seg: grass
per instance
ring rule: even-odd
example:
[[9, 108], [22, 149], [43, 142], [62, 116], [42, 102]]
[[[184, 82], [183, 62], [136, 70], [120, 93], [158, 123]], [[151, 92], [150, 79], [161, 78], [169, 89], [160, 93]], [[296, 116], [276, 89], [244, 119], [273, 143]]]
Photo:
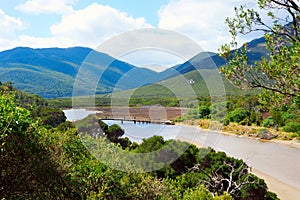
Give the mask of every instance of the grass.
[[190, 120], [184, 121], [185, 124], [198, 126], [204, 129], [215, 130], [220, 130], [224, 132], [236, 135], [250, 137], [255, 138], [259, 138], [259, 136], [262, 130], [267, 130], [278, 137], [275, 139], [288, 141], [293, 140], [300, 140], [300, 138], [298, 134], [285, 132], [281, 129], [277, 130], [273, 128], [267, 128], [251, 125], [253, 126], [246, 126], [240, 125], [236, 123], [230, 123], [229, 125], [225, 126], [220, 122], [207, 119], [202, 119], [198, 120]]

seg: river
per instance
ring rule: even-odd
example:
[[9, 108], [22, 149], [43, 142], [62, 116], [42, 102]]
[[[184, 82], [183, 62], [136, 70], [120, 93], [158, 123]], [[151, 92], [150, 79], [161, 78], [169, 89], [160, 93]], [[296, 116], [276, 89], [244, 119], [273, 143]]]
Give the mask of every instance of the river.
[[[203, 146], [209, 146], [219, 151], [224, 151], [230, 156], [244, 160], [248, 165], [282, 182], [292, 186], [300, 190], [300, 148], [278, 143], [270, 142], [266, 142], [250, 138], [242, 137], [238, 137], [234, 135], [226, 135], [216, 131], [205, 130], [194, 126], [176, 125], [141, 124], [135, 124], [132, 122], [110, 121], [105, 121], [108, 125], [117, 124], [121, 126], [125, 131], [125, 136], [132, 140], [132, 141], [141, 142], [143, 138], [150, 137], [154, 135], [160, 135], [167, 139], [179, 139]], [[76, 116], [86, 116], [89, 114], [96, 113], [92, 111], [76, 110]], [[73, 120], [77, 117], [69, 118], [71, 112], [67, 111], [66, 115], [68, 120]]]

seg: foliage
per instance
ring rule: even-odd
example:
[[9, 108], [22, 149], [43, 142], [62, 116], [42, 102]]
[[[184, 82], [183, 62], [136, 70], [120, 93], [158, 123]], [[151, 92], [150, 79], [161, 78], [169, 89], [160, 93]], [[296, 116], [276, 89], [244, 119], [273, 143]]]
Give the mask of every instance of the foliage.
[[[200, 182], [206, 185], [210, 191], [217, 193], [221, 195], [224, 191], [231, 195], [235, 199], [268, 199], [269, 194], [267, 190], [267, 187], [263, 180], [253, 175], [248, 173], [248, 167], [242, 160], [238, 160], [233, 158], [227, 157], [225, 153], [220, 152], [218, 153], [213, 150], [211, 150], [207, 155], [200, 160], [199, 164], [195, 165], [192, 169], [194, 172], [203, 173], [203, 178]], [[275, 194], [274, 199], [277, 199]]]
[[206, 118], [210, 115], [210, 110], [208, 106], [205, 106], [203, 105], [198, 108], [199, 112], [199, 116], [201, 119]]
[[119, 125], [115, 124], [112, 125], [108, 127], [106, 127], [105, 126], [104, 124], [101, 120], [100, 124], [102, 124], [101, 127], [103, 127], [103, 125], [106, 128], [103, 129], [102, 129], [105, 133], [106, 137], [112, 142], [121, 145], [122, 148], [124, 149], [128, 148], [133, 149], [135, 148], [135, 144], [134, 144], [130, 141], [128, 137], [122, 138], [125, 132], [124, 131]]
[[289, 132], [293, 132], [298, 133], [299, 137], [300, 135], [300, 123], [294, 122], [290, 122], [286, 124], [283, 128], [284, 131]]
[[[11, 199], [135, 199], [231, 199], [231, 194], [220, 188], [215, 189], [205, 184], [210, 180], [208, 174], [220, 174], [224, 178], [229, 178], [232, 171], [230, 165], [234, 166], [233, 180], [242, 183], [259, 180], [256, 176], [248, 174], [247, 167], [242, 161], [227, 157], [225, 153], [217, 152], [207, 149], [200, 149], [193, 145], [183, 142], [171, 140], [166, 141], [160, 136], [146, 139], [139, 145], [135, 143], [135, 148], [125, 148], [125, 151], [130, 151], [136, 153], [143, 153], [157, 151], [162, 151], [161, 157], [149, 157], [149, 162], [156, 163], [164, 162], [169, 157], [174, 156], [179, 157], [176, 161], [158, 171], [150, 173], [138, 173], [124, 172], [108, 167], [87, 150], [86, 145], [98, 145], [99, 149], [95, 154], [103, 156], [116, 164], [122, 164], [124, 170], [129, 163], [122, 163], [120, 158], [111, 151], [112, 147], [123, 148], [121, 137], [124, 132], [117, 126], [107, 126], [101, 121], [92, 116], [80, 122], [78, 131], [71, 122], [62, 123], [54, 128], [43, 124], [33, 116], [30, 110], [20, 107], [14, 93], [2, 91], [0, 95], [0, 127], [1, 139], [0, 166], [1, 170], [0, 179], [0, 198]], [[246, 187], [234, 193], [233, 198], [238, 199], [235, 195], [243, 194], [246, 200], [249, 197], [264, 199], [267, 188], [262, 180], [252, 185], [245, 184]], [[116, 144], [108, 142], [107, 136], [119, 140]], [[244, 174], [242, 179], [238, 178], [240, 173]], [[277, 199], [275, 195], [269, 199]], [[249, 176], [249, 179], [244, 178]], [[127, 140], [132, 146], [131, 142]]]
[[60, 109], [48, 107], [43, 107], [39, 109], [37, 113], [36, 111], [35, 113], [41, 120], [43, 124], [48, 125], [52, 127], [56, 127], [60, 124], [65, 122], [66, 121], [66, 117], [62, 111]]
[[275, 126], [275, 124], [274, 120], [272, 116], [270, 116], [264, 120], [262, 124], [263, 126], [269, 128]]
[[162, 148], [165, 143], [165, 142], [162, 136], [153, 136], [153, 137], [145, 139], [143, 139], [143, 141], [135, 150], [136, 153], [146, 153], [156, 151]]
[[124, 131], [121, 127], [116, 124], [113, 125], [108, 127], [107, 133], [106, 131], [105, 134], [110, 141], [116, 143], [120, 137], [124, 135]]
[[[294, 103], [299, 101], [300, 87], [300, 67], [299, 63], [300, 55], [300, 39], [299, 35], [300, 21], [300, 9], [298, 1], [292, 1], [258, 0], [257, 3], [260, 10], [267, 10], [269, 19], [273, 22], [271, 26], [264, 22], [258, 11], [244, 6], [235, 9], [236, 14], [234, 18], [227, 18], [226, 22], [229, 27], [232, 38], [232, 42], [221, 47], [220, 51], [222, 56], [227, 59], [228, 63], [221, 71], [231, 83], [243, 89], [263, 88], [268, 102], [275, 107], [282, 104]], [[249, 51], [248, 53], [246, 44], [238, 50], [236, 39], [239, 34], [246, 34], [257, 31], [263, 31], [266, 42], [266, 47], [269, 52], [269, 58], [262, 57], [260, 62], [250, 63], [248, 59]], [[279, 11], [284, 11], [287, 15], [285, 19], [278, 15]], [[232, 48], [236, 49], [232, 53]]]
[[243, 108], [239, 107], [228, 113], [225, 120], [228, 120], [230, 122], [235, 122], [239, 123], [242, 122], [247, 124], [249, 124], [245, 122], [246, 120], [250, 115], [249, 111], [248, 111]]
[[0, 95], [0, 108], [1, 112], [0, 119], [0, 142], [1, 146], [0, 159], [0, 167], [1, 171], [0, 180], [0, 198], [11, 199], [49, 199], [54, 198], [73, 199], [77, 199], [78, 197], [67, 185], [63, 176], [63, 172], [59, 169], [60, 167], [53, 160], [51, 155], [41, 142], [41, 138], [48, 131], [32, 119], [30, 111], [18, 106], [15, 98], [15, 94], [5, 92]]
[[[271, 128], [276, 128], [276, 131], [287, 130], [294, 132], [293, 136], [297, 135], [297, 128], [288, 128], [286, 124], [296, 124], [300, 123], [300, 116], [299, 105], [292, 104], [288, 105], [283, 104], [275, 108], [272, 106], [267, 106], [265, 102], [263, 102], [260, 95], [248, 95], [244, 96], [238, 95], [228, 95], [226, 101], [216, 102], [212, 104], [213, 99], [205, 98], [199, 98], [196, 106], [192, 106], [187, 115], [180, 117], [177, 121], [195, 124], [197, 124], [206, 129], [213, 129], [216, 127], [221, 128], [225, 131], [228, 131], [237, 134], [245, 134], [249, 136], [260, 137], [260, 135], [255, 126]], [[210, 114], [204, 118], [200, 114], [200, 110], [206, 110], [208, 107], [210, 111]], [[289, 139], [284, 134], [280, 132], [280, 137], [284, 139]], [[253, 125], [255, 127], [245, 127]], [[194, 107], [198, 107], [200, 109], [195, 109]], [[223, 128], [219, 126], [223, 124]], [[227, 109], [220, 109], [225, 108]]]
[[7, 82], [3, 84], [0, 84], [0, 91], [6, 93], [14, 93], [15, 97], [16, 104], [21, 107], [26, 109], [29, 110], [33, 118], [38, 119], [45, 125], [52, 127], [55, 127], [62, 123], [66, 122], [66, 118], [62, 110], [54, 107], [50, 107], [47, 101], [36, 95], [30, 95], [22, 91], [18, 90], [14, 87], [13, 86], [11, 82]]
[[218, 200], [230, 200], [233, 198], [228, 194], [226, 194], [226, 193], [220, 196], [219, 195], [213, 196], [206, 188], [202, 186], [198, 186], [198, 187], [191, 189], [189, 189], [184, 192], [183, 199], [186, 200], [213, 200], [211, 199]]

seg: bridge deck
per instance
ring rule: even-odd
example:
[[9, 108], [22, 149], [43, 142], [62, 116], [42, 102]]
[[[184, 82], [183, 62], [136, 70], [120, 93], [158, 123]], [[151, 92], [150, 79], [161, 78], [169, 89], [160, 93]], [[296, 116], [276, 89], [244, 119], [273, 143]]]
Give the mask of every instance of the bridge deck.
[[159, 124], [172, 125], [176, 124], [172, 121], [170, 120], [157, 120], [141, 119], [134, 119], [118, 118], [99, 118], [102, 120], [112, 120], [121, 121], [121, 123], [126, 122], [133, 122], [135, 124], [137, 123], [142, 124], [140, 123], [145, 124]]

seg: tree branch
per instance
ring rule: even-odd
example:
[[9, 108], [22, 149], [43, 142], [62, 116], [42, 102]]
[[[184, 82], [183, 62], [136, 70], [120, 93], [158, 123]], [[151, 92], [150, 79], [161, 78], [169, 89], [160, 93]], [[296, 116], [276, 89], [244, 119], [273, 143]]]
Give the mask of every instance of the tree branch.
[[253, 88], [262, 88], [267, 90], [271, 90], [271, 91], [279, 93], [285, 95], [293, 97], [296, 97], [297, 95], [293, 93], [285, 92], [282, 91], [278, 89], [266, 86], [261, 84], [256, 84], [258, 85], [253, 85]]
[[299, 39], [298, 36], [298, 28], [297, 19], [295, 15], [291, 10], [289, 7], [288, 9], [287, 9], [291, 16], [292, 16], [293, 20], [293, 23], [292, 21], [294, 28], [293, 26], [293, 30], [294, 36], [297, 38], [295, 39]]
[[300, 8], [295, 1], [291, 0], [286, 0], [290, 3], [291, 3], [293, 9], [294, 9], [299, 12], [300, 12]]
[[[272, 0], [270, 1], [278, 5], [288, 8], [292, 8], [299, 12], [300, 12], [300, 9], [298, 5], [292, 0], [287, 0], [287, 2], [285, 3], [283, 3], [279, 1], [275, 0]], [[290, 3], [291, 3], [291, 5], [287, 4]]]

